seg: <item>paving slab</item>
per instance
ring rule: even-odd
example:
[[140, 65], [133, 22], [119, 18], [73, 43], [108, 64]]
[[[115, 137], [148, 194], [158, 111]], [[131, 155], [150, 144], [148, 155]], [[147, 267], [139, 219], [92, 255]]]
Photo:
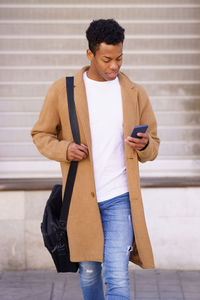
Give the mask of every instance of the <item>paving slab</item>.
[[[28, 270], [24, 271], [8, 271], [0, 272], [0, 299], [3, 300], [71, 300], [83, 300], [80, 287], [78, 273], [56, 273], [56, 271], [36, 270]], [[131, 295], [131, 300], [200, 300], [200, 271], [188, 271], [166, 270], [129, 270], [130, 279]]]

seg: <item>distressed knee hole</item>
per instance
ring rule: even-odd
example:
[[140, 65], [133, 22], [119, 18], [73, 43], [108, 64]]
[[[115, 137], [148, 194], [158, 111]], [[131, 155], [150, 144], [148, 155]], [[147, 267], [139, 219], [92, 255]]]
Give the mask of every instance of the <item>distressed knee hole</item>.
[[93, 270], [88, 269], [87, 268], [86, 273], [93, 273]]
[[131, 251], [133, 251], [133, 247], [132, 246], [128, 246], [127, 253], [127, 255], [130, 254]]

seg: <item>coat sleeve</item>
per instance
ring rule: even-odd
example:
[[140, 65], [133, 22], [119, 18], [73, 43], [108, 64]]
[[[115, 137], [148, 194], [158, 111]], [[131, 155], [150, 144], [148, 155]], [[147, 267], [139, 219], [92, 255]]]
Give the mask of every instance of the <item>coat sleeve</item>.
[[32, 129], [31, 132], [32, 137], [35, 144], [40, 153], [49, 159], [58, 161], [59, 162], [68, 162], [66, 155], [69, 144], [73, 141], [59, 140], [58, 135], [60, 127], [61, 128], [59, 112], [58, 107], [58, 100], [59, 102], [58, 92], [56, 88], [53, 84], [49, 89], [46, 95], [38, 120]]
[[138, 90], [139, 92], [138, 96], [139, 98], [139, 102], [140, 124], [142, 125], [147, 124], [148, 128], [147, 132], [149, 136], [149, 141], [148, 145], [143, 149], [145, 150], [137, 150], [138, 160], [143, 163], [144, 162], [153, 160], [157, 157], [159, 148], [160, 140], [157, 135], [157, 123], [154, 112], [153, 111], [152, 106], [148, 97], [148, 96], [143, 87], [140, 86]]

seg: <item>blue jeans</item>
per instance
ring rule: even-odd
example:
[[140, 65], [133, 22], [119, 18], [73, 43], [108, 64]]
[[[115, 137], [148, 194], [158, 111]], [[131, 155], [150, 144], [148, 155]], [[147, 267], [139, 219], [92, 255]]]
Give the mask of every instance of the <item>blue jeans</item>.
[[[104, 234], [104, 259], [103, 266], [104, 280], [106, 287], [106, 300], [125, 300], [130, 299], [130, 293], [128, 271], [128, 265], [130, 253], [132, 246], [134, 235], [132, 223], [130, 204], [129, 197], [129, 193], [124, 194], [116, 197], [99, 203], [99, 207], [100, 211]], [[104, 295], [101, 271], [102, 267], [101, 262], [89, 261], [87, 262], [80, 262], [79, 269], [80, 283], [84, 298], [84, 300], [105, 300]]]

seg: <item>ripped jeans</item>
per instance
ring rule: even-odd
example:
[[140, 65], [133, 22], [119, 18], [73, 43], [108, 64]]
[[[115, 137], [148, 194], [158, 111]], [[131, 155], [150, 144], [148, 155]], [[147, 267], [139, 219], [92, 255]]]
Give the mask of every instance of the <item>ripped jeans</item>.
[[84, 300], [123, 300], [130, 300], [130, 293], [128, 271], [128, 264], [134, 236], [129, 198], [129, 192], [108, 200], [98, 203], [100, 211], [104, 234], [104, 257], [103, 268], [104, 280], [106, 287], [106, 299], [104, 295], [101, 270], [102, 266], [101, 262], [87, 261], [89, 262], [80, 262], [79, 267], [80, 284], [84, 298]]

